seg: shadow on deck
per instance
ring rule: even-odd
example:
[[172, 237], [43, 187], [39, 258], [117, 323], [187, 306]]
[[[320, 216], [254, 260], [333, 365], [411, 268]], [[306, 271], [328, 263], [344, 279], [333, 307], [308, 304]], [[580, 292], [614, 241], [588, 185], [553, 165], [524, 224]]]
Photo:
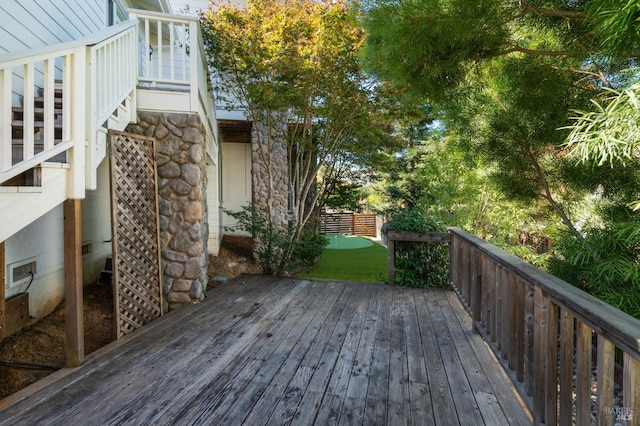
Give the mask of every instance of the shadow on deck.
[[510, 381], [482, 337], [472, 331], [472, 320], [454, 292], [421, 290], [375, 284], [307, 280], [244, 275], [210, 292], [203, 303], [181, 308], [95, 353], [79, 368], [61, 371], [0, 403], [0, 425], [66, 424], [340, 424], [389, 425], [466, 424], [481, 425], [532, 424]]

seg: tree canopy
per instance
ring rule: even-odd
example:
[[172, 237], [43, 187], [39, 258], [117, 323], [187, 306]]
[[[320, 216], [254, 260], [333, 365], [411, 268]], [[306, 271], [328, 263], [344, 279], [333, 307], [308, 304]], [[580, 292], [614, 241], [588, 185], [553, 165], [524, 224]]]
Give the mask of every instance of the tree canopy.
[[[435, 161], [447, 161], [447, 155], [460, 152], [468, 168], [459, 170], [470, 178], [458, 181], [479, 183], [478, 192], [498, 190], [501, 196], [491, 196], [494, 210], [516, 202], [520, 207], [522, 222], [517, 226], [554, 236], [556, 257], [550, 256], [548, 267], [555, 273], [612, 301], [622, 289], [638, 286], [638, 250], [635, 238], [640, 222], [627, 206], [629, 201], [638, 199], [640, 165], [637, 161], [637, 108], [633, 106], [635, 93], [628, 87], [637, 80], [636, 66], [640, 44], [640, 3], [626, 0], [477, 1], [469, 0], [383, 0], [366, 2], [363, 22], [369, 33], [362, 55], [368, 68], [381, 79], [390, 82], [395, 89], [431, 105], [439, 114], [443, 131], [438, 143], [446, 148], [429, 149], [434, 143], [425, 138], [421, 158], [424, 166]], [[423, 199], [432, 211], [446, 212], [456, 225], [478, 226], [475, 222], [458, 214], [465, 209], [452, 184], [449, 193]], [[430, 188], [439, 179], [408, 173], [394, 187], [410, 182], [413, 188]], [[465, 198], [479, 205], [489, 197]], [[578, 162], [578, 158], [597, 159], [593, 162]], [[494, 220], [509, 220], [494, 214]]]
[[255, 152], [263, 157], [261, 162], [270, 170], [271, 156], [279, 142], [285, 141], [290, 175], [289, 186], [292, 238], [297, 239], [322, 206], [329, 201], [349, 175], [355, 171], [361, 175], [380, 160], [380, 154], [394, 141], [389, 135], [388, 117], [393, 110], [382, 85], [377, 84], [362, 69], [359, 55], [365, 41], [365, 33], [349, 5], [344, 1], [320, 2], [312, 0], [250, 0], [245, 8], [227, 4], [214, 4], [202, 16], [204, 40], [212, 68], [216, 70], [218, 84], [233, 102], [239, 102], [247, 112], [249, 120], [263, 125], [265, 132], [258, 132]]

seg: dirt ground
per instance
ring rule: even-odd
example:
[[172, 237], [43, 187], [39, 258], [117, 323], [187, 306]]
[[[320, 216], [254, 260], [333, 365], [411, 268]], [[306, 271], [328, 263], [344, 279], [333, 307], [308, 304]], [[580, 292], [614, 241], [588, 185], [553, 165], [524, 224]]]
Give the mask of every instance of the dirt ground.
[[[64, 301], [51, 314], [14, 335], [0, 342], [0, 400], [46, 376], [65, 364], [65, 326]], [[106, 345], [115, 339], [113, 319], [113, 290], [111, 285], [92, 284], [84, 287], [84, 308], [85, 352], [88, 354]], [[223, 276], [230, 279], [243, 273], [261, 273], [261, 269], [252, 262], [252, 242], [250, 238], [225, 236], [218, 257], [210, 256], [208, 273], [209, 277], [208, 290], [220, 284], [220, 280], [212, 279]], [[9, 363], [36, 364], [42, 368], [8, 366]]]

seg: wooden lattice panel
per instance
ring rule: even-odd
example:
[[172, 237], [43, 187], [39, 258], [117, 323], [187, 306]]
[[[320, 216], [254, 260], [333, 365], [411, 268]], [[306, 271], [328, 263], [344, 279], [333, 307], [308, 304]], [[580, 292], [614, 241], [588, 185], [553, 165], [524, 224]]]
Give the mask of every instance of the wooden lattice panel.
[[139, 135], [110, 131], [110, 148], [113, 255], [113, 280], [117, 338], [121, 337], [157, 318], [162, 315], [162, 297], [160, 251], [157, 179], [155, 156], [155, 140]]

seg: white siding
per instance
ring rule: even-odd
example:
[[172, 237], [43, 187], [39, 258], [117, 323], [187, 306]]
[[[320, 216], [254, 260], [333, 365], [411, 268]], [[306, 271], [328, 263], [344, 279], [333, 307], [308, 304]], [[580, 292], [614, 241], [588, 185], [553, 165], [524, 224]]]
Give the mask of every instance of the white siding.
[[98, 279], [100, 271], [104, 269], [105, 261], [107, 257], [111, 255], [112, 250], [111, 239], [111, 219], [109, 171], [109, 162], [106, 157], [98, 167], [97, 176], [97, 189], [93, 191], [87, 191], [85, 200], [82, 203], [82, 236], [83, 244], [87, 243], [91, 244], [92, 252], [83, 256], [83, 278], [84, 284], [89, 284], [94, 282]]
[[[221, 143], [222, 155], [222, 170], [223, 196], [222, 207], [227, 210], [234, 211], [239, 211], [245, 206], [251, 203], [252, 195], [251, 166], [251, 145], [246, 143]], [[225, 213], [223, 216], [223, 226], [235, 226], [235, 220]]]
[[105, 28], [105, 0], [1, 0], [0, 5], [0, 51], [7, 52], [12, 52], [70, 41], [86, 37], [100, 30]]
[[209, 235], [208, 242], [208, 252], [214, 256], [218, 256], [223, 233], [222, 224], [220, 214], [220, 190], [219, 181], [220, 183], [219, 168], [215, 165], [208, 165], [206, 169], [208, 178], [207, 193], [208, 221], [208, 231]]
[[[64, 247], [63, 224], [63, 211], [62, 206], [58, 206], [48, 213], [27, 227], [17, 233], [6, 241], [6, 263], [9, 267], [14, 263], [28, 259], [35, 258], [37, 271], [33, 282], [29, 288], [30, 302], [30, 315], [38, 318], [50, 313], [63, 298], [64, 294]], [[6, 296], [10, 297], [26, 290], [28, 282], [7, 289]]]

